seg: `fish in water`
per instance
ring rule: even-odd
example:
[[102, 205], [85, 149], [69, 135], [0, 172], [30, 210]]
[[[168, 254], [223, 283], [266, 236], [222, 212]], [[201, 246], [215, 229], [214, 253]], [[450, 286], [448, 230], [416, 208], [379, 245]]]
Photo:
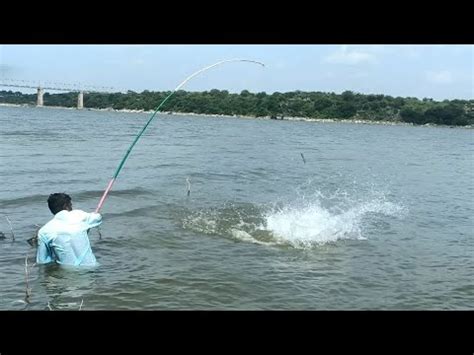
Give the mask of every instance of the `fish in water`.
[[306, 163], [303, 153], [300, 153], [303, 160], [304, 164]]
[[5, 234], [2, 232], [0, 232], [0, 240], [2, 240], [6, 238]]

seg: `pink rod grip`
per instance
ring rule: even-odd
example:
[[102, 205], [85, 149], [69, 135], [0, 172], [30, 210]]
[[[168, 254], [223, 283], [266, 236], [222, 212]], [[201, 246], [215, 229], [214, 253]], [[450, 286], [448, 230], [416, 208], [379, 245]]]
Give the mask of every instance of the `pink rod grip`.
[[115, 178], [111, 179], [107, 187], [102, 196], [96, 209], [95, 212], [98, 213], [100, 209], [101, 209], [107, 195], [111, 189], [114, 182], [115, 182]]

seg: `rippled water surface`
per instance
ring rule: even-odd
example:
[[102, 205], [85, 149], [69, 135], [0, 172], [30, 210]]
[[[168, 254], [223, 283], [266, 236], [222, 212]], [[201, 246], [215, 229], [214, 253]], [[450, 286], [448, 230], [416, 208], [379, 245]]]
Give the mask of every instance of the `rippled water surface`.
[[[34, 264], [35, 249], [25, 241], [35, 233], [35, 224], [44, 224], [52, 217], [45, 202], [51, 192], [66, 192], [72, 196], [74, 208], [92, 211], [130, 143], [150, 116], [143, 114], [68, 110], [64, 109], [0, 107], [0, 213], [8, 215], [17, 239], [12, 243], [8, 221], [0, 215], [0, 229], [6, 238], [0, 240], [0, 309], [49, 309], [78, 309], [81, 303], [84, 310], [106, 309], [474, 309], [474, 201], [473, 130], [427, 127], [365, 125], [166, 115], [157, 117], [134, 149], [103, 208], [102, 240], [95, 229], [89, 236], [100, 267], [90, 270], [77, 270], [52, 265], [31, 267], [29, 278], [32, 294], [29, 305], [24, 303], [25, 283], [24, 267], [25, 255]], [[187, 177], [191, 184], [191, 194], [187, 196]]]

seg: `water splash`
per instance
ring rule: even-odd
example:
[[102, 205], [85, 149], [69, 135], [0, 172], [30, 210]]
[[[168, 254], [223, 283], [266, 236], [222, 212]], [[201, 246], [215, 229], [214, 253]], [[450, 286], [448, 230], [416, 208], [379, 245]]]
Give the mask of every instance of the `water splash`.
[[[273, 209], [265, 214], [266, 225], [265, 226], [266, 230], [271, 232], [277, 240], [288, 243], [295, 247], [307, 248], [315, 245], [328, 243], [343, 239], [352, 239], [361, 240], [368, 239], [363, 234], [363, 219], [374, 217], [375, 214], [387, 216], [401, 216], [404, 209], [400, 206], [393, 203], [381, 200], [373, 200], [366, 202], [362, 202], [345, 210], [340, 206], [335, 206], [331, 208], [327, 208], [323, 207], [320, 200], [302, 203], [298, 203], [280, 208]], [[332, 211], [343, 210], [339, 212]]]
[[325, 195], [319, 191], [315, 191], [311, 196], [299, 196], [296, 201], [276, 204], [269, 206], [241, 205], [237, 206], [232, 204], [217, 208], [196, 211], [188, 215], [183, 221], [184, 228], [210, 235], [214, 235], [250, 243], [270, 246], [283, 245], [298, 248], [308, 248], [345, 239], [362, 240], [368, 239], [364, 234], [365, 226], [382, 219], [388, 223], [395, 217], [403, 217], [406, 212], [404, 207], [395, 203], [388, 201], [384, 193], [376, 192], [371, 193], [362, 200], [356, 200], [346, 191], [338, 191], [329, 195]]

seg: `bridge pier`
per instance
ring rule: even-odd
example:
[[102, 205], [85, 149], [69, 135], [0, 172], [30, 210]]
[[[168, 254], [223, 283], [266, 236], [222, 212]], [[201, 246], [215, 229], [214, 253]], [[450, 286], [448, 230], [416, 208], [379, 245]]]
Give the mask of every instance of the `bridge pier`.
[[40, 87], [38, 87], [37, 92], [37, 107], [42, 107], [43, 105], [43, 101], [44, 89]]
[[84, 92], [82, 91], [80, 91], [78, 95], [77, 108], [78, 109], [83, 109], [83, 100]]

